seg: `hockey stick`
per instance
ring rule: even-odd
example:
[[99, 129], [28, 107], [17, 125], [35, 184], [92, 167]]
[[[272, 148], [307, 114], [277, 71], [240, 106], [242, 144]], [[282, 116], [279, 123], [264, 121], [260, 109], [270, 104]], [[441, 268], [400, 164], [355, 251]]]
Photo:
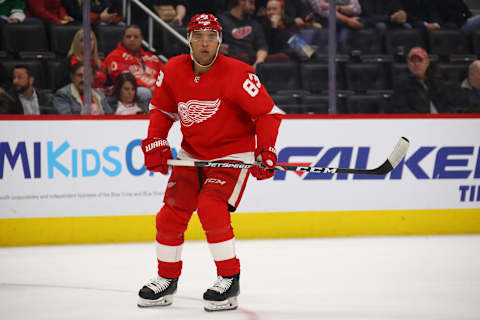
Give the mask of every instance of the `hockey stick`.
[[[278, 164], [272, 169], [286, 171], [314, 172], [315, 173], [337, 173], [335, 174], [344, 173], [355, 174], [378, 175], [385, 175], [395, 168], [405, 156], [409, 146], [409, 140], [404, 137], [401, 137], [390, 155], [384, 163], [378, 167], [373, 169], [358, 169], [342, 168], [322, 167], [300, 166], [284, 164]], [[205, 167], [229, 168], [246, 169], [258, 164], [224, 162], [208, 161], [180, 160], [168, 160], [166, 164], [173, 166]]]

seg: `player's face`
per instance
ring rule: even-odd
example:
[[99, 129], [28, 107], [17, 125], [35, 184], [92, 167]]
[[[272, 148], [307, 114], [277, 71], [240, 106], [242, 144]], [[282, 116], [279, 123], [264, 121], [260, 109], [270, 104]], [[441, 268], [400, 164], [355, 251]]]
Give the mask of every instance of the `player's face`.
[[208, 30], [203, 31], [193, 31], [191, 38], [192, 53], [197, 62], [203, 65], [207, 65], [211, 63], [215, 56], [219, 43], [216, 31]]

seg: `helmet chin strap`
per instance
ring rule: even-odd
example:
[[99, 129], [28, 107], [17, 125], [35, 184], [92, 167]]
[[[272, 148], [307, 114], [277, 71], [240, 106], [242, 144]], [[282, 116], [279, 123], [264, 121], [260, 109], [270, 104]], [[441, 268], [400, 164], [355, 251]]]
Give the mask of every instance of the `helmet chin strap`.
[[207, 68], [213, 65], [217, 58], [222, 40], [217, 33], [218, 44], [217, 48], [216, 53], [213, 59], [210, 64], [204, 65], [200, 64], [195, 58], [193, 55], [193, 52], [191, 44], [191, 38], [192, 34], [189, 35], [189, 42], [190, 54], [191, 58], [195, 64], [201, 67]]

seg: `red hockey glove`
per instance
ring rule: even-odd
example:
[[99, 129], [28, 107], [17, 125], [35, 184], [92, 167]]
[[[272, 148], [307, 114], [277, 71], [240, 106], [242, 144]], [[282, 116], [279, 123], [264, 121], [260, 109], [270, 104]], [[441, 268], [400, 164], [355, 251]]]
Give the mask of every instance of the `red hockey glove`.
[[262, 180], [271, 178], [275, 174], [273, 169], [277, 161], [277, 157], [275, 149], [272, 147], [268, 147], [261, 150], [255, 152], [255, 157], [257, 161], [262, 163], [263, 167], [261, 166], [255, 166], [251, 167], [251, 174], [258, 180]]
[[163, 174], [167, 174], [168, 170], [167, 159], [174, 159], [172, 154], [167, 140], [163, 139], [155, 138], [147, 138], [142, 141], [142, 151], [144, 152], [145, 160], [145, 167], [150, 171], [159, 172]]

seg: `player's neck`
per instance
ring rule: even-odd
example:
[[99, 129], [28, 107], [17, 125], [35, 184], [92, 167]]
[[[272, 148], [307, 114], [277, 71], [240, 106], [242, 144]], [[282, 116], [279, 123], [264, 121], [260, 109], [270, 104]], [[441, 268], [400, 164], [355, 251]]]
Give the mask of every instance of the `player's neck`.
[[210, 66], [202, 66], [192, 61], [193, 65], [193, 68], [194, 74], [198, 75], [202, 75], [208, 72], [213, 66], [213, 64]]

